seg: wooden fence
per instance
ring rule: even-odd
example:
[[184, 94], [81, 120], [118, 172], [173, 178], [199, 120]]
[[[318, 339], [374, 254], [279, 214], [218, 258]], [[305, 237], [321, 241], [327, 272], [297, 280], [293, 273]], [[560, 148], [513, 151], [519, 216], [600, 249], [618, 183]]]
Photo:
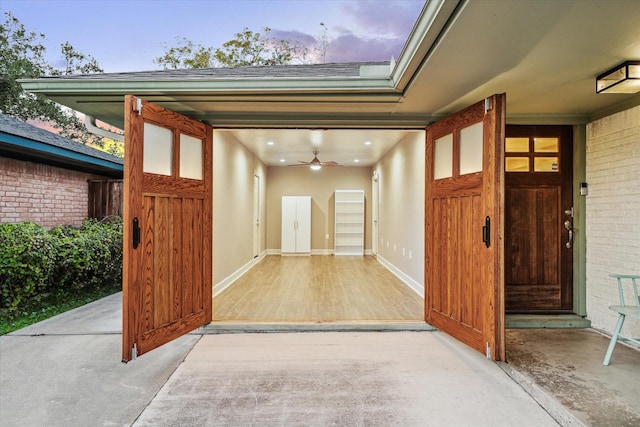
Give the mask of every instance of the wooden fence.
[[101, 220], [106, 217], [116, 215], [123, 216], [123, 180], [89, 180], [88, 207], [88, 214], [89, 218], [93, 218]]

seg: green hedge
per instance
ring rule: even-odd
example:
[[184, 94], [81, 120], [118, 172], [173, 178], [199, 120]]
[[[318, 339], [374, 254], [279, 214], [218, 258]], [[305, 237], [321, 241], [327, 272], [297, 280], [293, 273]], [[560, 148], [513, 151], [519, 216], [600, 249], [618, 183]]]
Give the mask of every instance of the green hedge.
[[0, 309], [10, 315], [33, 303], [60, 292], [74, 292], [112, 287], [121, 289], [122, 267], [122, 220], [118, 217], [112, 217], [101, 222], [94, 220], [87, 220], [78, 228], [67, 226], [56, 226], [48, 232], [41, 227], [33, 223], [0, 224], [0, 284], [1, 288]]

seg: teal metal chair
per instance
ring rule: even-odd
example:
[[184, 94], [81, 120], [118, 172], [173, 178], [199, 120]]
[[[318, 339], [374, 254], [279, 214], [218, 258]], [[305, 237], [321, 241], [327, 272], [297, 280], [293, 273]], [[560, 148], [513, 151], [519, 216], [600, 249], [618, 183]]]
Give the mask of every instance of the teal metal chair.
[[[625, 275], [613, 274], [609, 276], [617, 279], [620, 301], [620, 305], [615, 305], [609, 306], [609, 309], [618, 313], [619, 317], [602, 365], [608, 366], [614, 351], [617, 341], [630, 341], [640, 346], [640, 339], [625, 337], [620, 334], [624, 321], [627, 316], [638, 319], [640, 319], [640, 298], [638, 292], [638, 286], [637, 281], [640, 281], [640, 275]], [[630, 286], [634, 300], [635, 305], [629, 305], [625, 304], [624, 285]]]

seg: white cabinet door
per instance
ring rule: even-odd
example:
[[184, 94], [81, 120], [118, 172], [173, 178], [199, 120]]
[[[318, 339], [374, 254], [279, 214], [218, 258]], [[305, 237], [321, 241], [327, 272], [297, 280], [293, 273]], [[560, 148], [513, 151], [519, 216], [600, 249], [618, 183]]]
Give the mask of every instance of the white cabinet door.
[[296, 249], [296, 207], [297, 201], [295, 196], [282, 196], [282, 212], [281, 253], [295, 253]]
[[297, 212], [296, 216], [297, 220], [296, 241], [296, 253], [310, 253], [311, 241], [311, 196], [301, 196], [297, 198]]
[[282, 239], [281, 250], [283, 254], [307, 254], [311, 253], [311, 196], [282, 196]]

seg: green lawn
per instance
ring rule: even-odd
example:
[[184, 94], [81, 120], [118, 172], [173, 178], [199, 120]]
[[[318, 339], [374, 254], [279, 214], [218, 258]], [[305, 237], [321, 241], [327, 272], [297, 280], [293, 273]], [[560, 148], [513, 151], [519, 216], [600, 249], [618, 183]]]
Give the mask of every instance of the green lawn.
[[70, 310], [115, 293], [120, 291], [116, 288], [111, 287], [102, 289], [83, 292], [78, 292], [73, 294], [65, 293], [54, 295], [45, 300], [30, 305], [14, 315], [10, 316], [5, 311], [0, 311], [0, 335], [6, 334]]

